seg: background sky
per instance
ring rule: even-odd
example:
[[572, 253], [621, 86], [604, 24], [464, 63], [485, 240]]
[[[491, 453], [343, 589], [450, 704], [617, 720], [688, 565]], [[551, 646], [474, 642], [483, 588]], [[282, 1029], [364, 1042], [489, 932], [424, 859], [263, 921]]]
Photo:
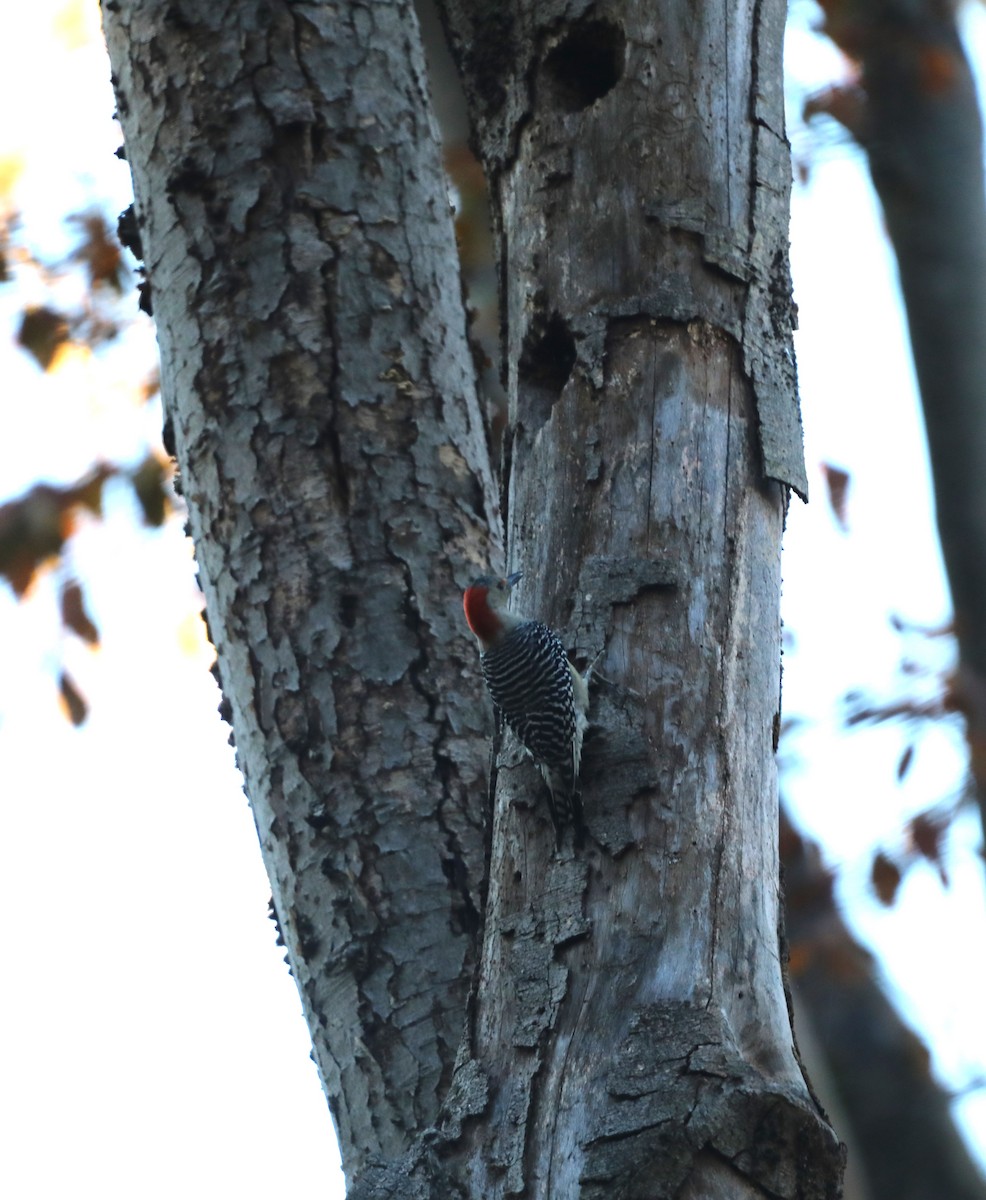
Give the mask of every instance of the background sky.
[[[925, 442], [894, 261], [860, 150], [827, 130], [815, 144], [789, 113], [795, 159], [810, 154], [813, 165], [807, 184], [796, 185], [792, 198], [792, 266], [800, 326], [796, 340], [812, 501], [807, 507], [793, 502], [785, 538], [783, 616], [795, 647], [784, 656], [784, 715], [810, 717], [785, 744], [782, 788], [799, 825], [823, 844], [827, 861], [838, 869], [839, 899], [856, 934], [877, 951], [895, 1003], [928, 1043], [939, 1078], [958, 1095], [954, 1112], [986, 1165], [986, 1050], [981, 1019], [986, 1006], [986, 970], [981, 953], [986, 927], [986, 909], [979, 815], [970, 810], [956, 822], [946, 848], [947, 890], [929, 862], [908, 869], [895, 905], [888, 909], [878, 902], [868, 882], [876, 847], [893, 854], [904, 848], [903, 825], [909, 817], [958, 793], [965, 777], [966, 754], [958, 721], [942, 722], [920, 736], [911, 770], [899, 785], [895, 769], [915, 730], [899, 724], [845, 732], [845, 693], [860, 688], [886, 701], [908, 690], [930, 695], [936, 669], [952, 664], [954, 649], [948, 638], [901, 637], [891, 626], [892, 613], [917, 626], [944, 627], [951, 611], [937, 539]], [[840, 78], [845, 71], [835, 47], [806, 34], [789, 31], [786, 60], [793, 100], [795, 79], [812, 91]], [[827, 502], [819, 464], [832, 463], [850, 472], [849, 533], [841, 531]], [[979, 76], [986, 61], [986, 18], [980, 5], [965, 9], [966, 42]], [[930, 676], [901, 679], [901, 655], [926, 662]]]
[[[296, 991], [266, 913], [269, 892], [252, 821], [220, 720], [188, 545], [177, 519], [156, 532], [143, 529], [129, 488], [109, 484], [105, 521], [85, 523], [71, 544], [69, 567], [86, 581], [88, 604], [104, 639], [93, 651], [59, 629], [56, 577], [41, 579], [23, 604], [0, 584], [0, 868], [7, 887], [1, 933], [5, 985], [0, 994], [0, 1194], [26, 1200], [98, 1190], [104, 1200], [189, 1196], [343, 1195], [333, 1137]], [[839, 869], [840, 896], [857, 931], [876, 947], [901, 1009], [929, 1041], [940, 1077], [963, 1096], [956, 1112], [986, 1158], [986, 1051], [982, 1027], [986, 909], [978, 829], [972, 817], [959, 821], [947, 846], [948, 890], [929, 864], [908, 870], [895, 907], [876, 902], [868, 883], [874, 847], [900, 850], [904, 819], [961, 786], [962, 738], [943, 725], [922, 739], [903, 785], [894, 773], [909, 734], [900, 728], [842, 733], [843, 694], [857, 686], [893, 696], [902, 651], [948, 657], [950, 646], [913, 638], [905, 647], [887, 619], [893, 611], [921, 625], [944, 624], [949, 612], [933, 525], [924, 446], [891, 261], [860, 156], [847, 142], [829, 139], [820, 150], [792, 123], [796, 154], [813, 153], [813, 171], [793, 199], [792, 258], [801, 323], [797, 342], [813, 503], [792, 503], [785, 552], [785, 710], [807, 720], [786, 744], [785, 790], [797, 819]], [[0, 85], [0, 168], [36, 252], [50, 262], [67, 255], [78, 237], [63, 225], [65, 214], [96, 206], [113, 216], [129, 202], [128, 168], [112, 155], [120, 141], [95, 0], [36, 0], [5, 13], [8, 52]], [[0, 286], [0, 504], [38, 481], [73, 482], [97, 457], [138, 463], [160, 428], [160, 412], [135, 394], [153, 361], [153, 331], [145, 320], [120, 344], [97, 354], [73, 353], [46, 377], [13, 343], [19, 311], [38, 295]], [[797, 80], [822, 86], [843, 70], [837, 55], [806, 35], [791, 35], [788, 61]], [[57, 675], [66, 662], [92, 704], [88, 723], [75, 730], [58, 711]], [[851, 472], [849, 533], [840, 530], [825, 500], [822, 461]], [[986, 47], [978, 9], [971, 43]]]

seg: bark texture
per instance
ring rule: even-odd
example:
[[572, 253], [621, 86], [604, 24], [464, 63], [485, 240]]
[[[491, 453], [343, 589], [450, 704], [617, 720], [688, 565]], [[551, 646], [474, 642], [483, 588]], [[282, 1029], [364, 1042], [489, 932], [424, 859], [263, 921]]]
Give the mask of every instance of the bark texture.
[[496, 555], [498, 514], [461, 305], [451, 219], [414, 16], [408, 2], [335, 7], [250, 0], [110, 3], [103, 10], [161, 346], [163, 395], [182, 474], [213, 636], [279, 918], [350, 1174], [372, 1154], [397, 1155], [435, 1118], [458, 1044], [480, 926], [488, 741], [472, 642], [464, 634], [455, 597], [470, 575]]
[[584, 772], [590, 842], [556, 851], [537, 773], [509, 738], [498, 749], [488, 894], [483, 901], [484, 751], [475, 650], [463, 641], [458, 588], [495, 550], [497, 514], [463, 329], [447, 206], [422, 79], [416, 25], [402, 0], [349, 4], [142, 2], [108, 7], [106, 22], [158, 316], [167, 400], [240, 752], [280, 916], [357, 1197], [571, 1200], [674, 1197], [836, 1196], [841, 1148], [807, 1091], [793, 1046], [780, 962], [773, 737], [779, 708], [779, 546], [788, 486], [804, 491], [791, 342], [786, 240], [788, 160], [782, 125], [779, 0], [722, 5], [447, 2], [446, 12], [496, 213], [510, 419], [504, 462], [511, 566], [528, 572], [520, 606], [566, 632], [580, 661], [604, 651]]
[[470, 1030], [449, 1112], [470, 1197], [828, 1196], [837, 1194], [841, 1149], [809, 1096], [796, 1059], [780, 968], [773, 732], [779, 707], [779, 543], [787, 485], [804, 488], [790, 340], [792, 316], [787, 265], [788, 159], [779, 86], [783, 5], [536, 4], [480, 5], [449, 0], [442, 6], [472, 111], [476, 146], [488, 172], [499, 244], [505, 368], [511, 407], [506, 446], [508, 565], [526, 572], [518, 608], [566, 630], [579, 662], [605, 652], [583, 772], [592, 845], [557, 857], [534, 773], [509, 738], [499, 758], [483, 962]]

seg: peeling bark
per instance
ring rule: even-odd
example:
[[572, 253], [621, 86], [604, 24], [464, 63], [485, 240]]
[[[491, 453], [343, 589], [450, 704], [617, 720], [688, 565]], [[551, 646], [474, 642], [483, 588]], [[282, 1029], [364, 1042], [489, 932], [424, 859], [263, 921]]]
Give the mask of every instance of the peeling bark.
[[794, 1051], [779, 961], [775, 776], [771, 742], [779, 703], [779, 547], [788, 485], [805, 490], [794, 381], [787, 255], [788, 159], [779, 86], [783, 6], [634, 5], [478, 4], [448, 0], [442, 7], [471, 107], [475, 145], [488, 172], [500, 258], [505, 373], [510, 401], [505, 489], [509, 565], [525, 572], [519, 607], [564, 629], [578, 662], [603, 654], [584, 760], [584, 799], [592, 842], [586, 851], [556, 859], [533, 773], [509, 739], [499, 757], [484, 953], [466, 1062], [487, 1081], [488, 1105], [462, 1127], [470, 1196], [836, 1195], [841, 1151], [806, 1089]]

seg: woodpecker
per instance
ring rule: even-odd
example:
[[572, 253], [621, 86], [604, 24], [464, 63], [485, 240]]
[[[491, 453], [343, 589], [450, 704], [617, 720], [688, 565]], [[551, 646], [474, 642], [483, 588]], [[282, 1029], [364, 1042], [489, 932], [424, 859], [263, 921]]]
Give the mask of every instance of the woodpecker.
[[574, 825], [577, 838], [582, 828], [582, 808], [578, 782], [583, 738], [588, 722], [588, 681], [571, 665], [559, 636], [544, 624], [506, 611], [510, 593], [522, 574], [518, 572], [505, 578], [479, 577], [464, 591], [463, 604], [466, 619], [479, 644], [482, 671], [494, 705], [540, 767], [550, 792], [549, 806], [559, 845], [564, 828]]

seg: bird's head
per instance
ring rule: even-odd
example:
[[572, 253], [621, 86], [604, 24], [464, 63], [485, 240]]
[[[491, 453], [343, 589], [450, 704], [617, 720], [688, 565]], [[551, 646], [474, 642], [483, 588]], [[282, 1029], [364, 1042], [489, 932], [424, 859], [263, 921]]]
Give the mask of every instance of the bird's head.
[[464, 591], [463, 606], [467, 623], [484, 648], [493, 643], [509, 624], [507, 607], [512, 589], [522, 576], [519, 571], [504, 578], [480, 576]]

